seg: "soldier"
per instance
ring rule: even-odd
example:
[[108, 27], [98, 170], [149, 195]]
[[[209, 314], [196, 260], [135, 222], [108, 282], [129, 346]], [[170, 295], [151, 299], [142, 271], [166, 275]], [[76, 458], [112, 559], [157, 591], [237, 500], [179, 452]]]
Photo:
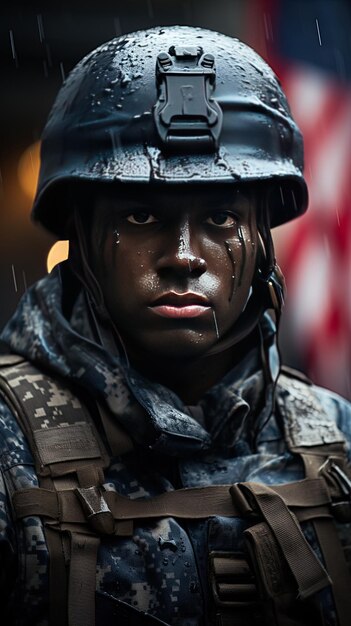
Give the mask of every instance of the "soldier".
[[1, 518], [0, 535], [2, 612], [6, 625], [77, 626], [146, 624], [272, 626], [348, 625], [351, 612], [350, 581], [346, 560], [350, 550], [350, 482], [347, 457], [351, 437], [350, 404], [281, 365], [275, 338], [284, 294], [284, 280], [275, 261], [270, 229], [302, 214], [307, 206], [302, 139], [276, 76], [261, 58], [241, 42], [218, 33], [191, 27], [164, 27], [119, 37], [95, 50], [75, 68], [60, 91], [43, 134], [41, 170], [33, 217], [57, 236], [70, 239], [70, 259], [28, 290], [1, 337], [10, 346], [0, 365]]

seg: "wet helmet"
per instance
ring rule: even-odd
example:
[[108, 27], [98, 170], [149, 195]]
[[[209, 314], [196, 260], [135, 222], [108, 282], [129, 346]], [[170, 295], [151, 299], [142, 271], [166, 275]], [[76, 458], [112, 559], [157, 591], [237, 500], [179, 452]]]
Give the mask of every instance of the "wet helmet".
[[303, 174], [303, 143], [301, 134], [291, 115], [287, 101], [277, 78], [271, 69], [251, 48], [237, 40], [219, 33], [194, 27], [172, 26], [141, 31], [114, 39], [92, 52], [77, 65], [61, 88], [44, 130], [42, 139], [40, 176], [33, 211], [33, 218], [60, 237], [64, 236], [68, 205], [64, 195], [71, 184], [96, 182], [136, 184], [225, 183], [259, 181], [274, 181], [279, 193], [273, 194], [269, 207], [271, 226], [279, 225], [303, 213], [307, 206], [307, 189]]

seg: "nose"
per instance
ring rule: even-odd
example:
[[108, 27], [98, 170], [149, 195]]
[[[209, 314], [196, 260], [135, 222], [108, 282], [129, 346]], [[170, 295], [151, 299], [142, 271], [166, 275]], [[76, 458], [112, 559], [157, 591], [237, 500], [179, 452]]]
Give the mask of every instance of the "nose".
[[165, 243], [164, 250], [158, 261], [158, 271], [174, 271], [183, 274], [192, 274], [201, 275], [206, 271], [207, 267], [206, 261], [201, 253], [198, 243], [199, 243], [196, 234], [191, 232], [191, 226], [187, 218], [177, 227], [172, 228]]

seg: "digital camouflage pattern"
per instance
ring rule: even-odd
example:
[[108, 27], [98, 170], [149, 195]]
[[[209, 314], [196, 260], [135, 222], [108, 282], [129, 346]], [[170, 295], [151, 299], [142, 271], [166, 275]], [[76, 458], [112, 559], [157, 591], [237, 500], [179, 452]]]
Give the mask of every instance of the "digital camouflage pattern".
[[[105, 474], [105, 487], [132, 498], [142, 498], [178, 488], [249, 481], [277, 484], [302, 479], [305, 473], [300, 458], [289, 451], [285, 439], [297, 446], [302, 441], [311, 445], [345, 438], [350, 452], [351, 430], [351, 409], [347, 402], [327, 391], [286, 375], [281, 376], [277, 389], [277, 409], [267, 421], [270, 413], [269, 399], [261, 405], [264, 388], [259, 356], [254, 350], [217, 385], [206, 394], [201, 402], [203, 420], [197, 421], [174, 393], [141, 377], [94, 342], [87, 320], [83, 297], [78, 297], [70, 321], [62, 315], [60, 270], [56, 269], [26, 293], [16, 313], [3, 332], [2, 338], [14, 353], [22, 355], [53, 375], [58, 375], [106, 404], [135, 442], [136, 450], [114, 459]], [[96, 579], [98, 623], [108, 626], [113, 623], [109, 606], [116, 601], [124, 602], [134, 611], [146, 612], [168, 624], [187, 626], [208, 626], [214, 623], [214, 603], [208, 575], [209, 551], [221, 551], [243, 553], [243, 532], [248, 523], [238, 518], [215, 517], [204, 521], [180, 522], [170, 518], [150, 521], [134, 528], [133, 537], [104, 537], [99, 548]], [[0, 575], [3, 615], [8, 626], [46, 626], [48, 622], [48, 552], [40, 518], [32, 517], [15, 522], [11, 507], [11, 496], [17, 489], [38, 485], [33, 459], [24, 436], [12, 412], [5, 402], [0, 402], [0, 445], [1, 463], [0, 486]], [[329, 588], [319, 594], [325, 625], [338, 625]], [[319, 550], [312, 526], [304, 522], [304, 534], [318, 555]], [[349, 546], [351, 534], [349, 525], [342, 525], [343, 541]], [[58, 424], [65, 425], [65, 406], [57, 407]], [[267, 317], [266, 334], [274, 338], [274, 328]], [[258, 433], [257, 446], [253, 451], [251, 434], [254, 428]], [[252, 616], [251, 624], [263, 624], [261, 615]], [[59, 405], [60, 399], [52, 388], [51, 398]], [[40, 415], [40, 427], [45, 429], [45, 416]], [[144, 617], [135, 612], [138, 620], [142, 625]], [[134, 624], [129, 614], [124, 623]], [[37, 385], [46, 384], [44, 375]]]

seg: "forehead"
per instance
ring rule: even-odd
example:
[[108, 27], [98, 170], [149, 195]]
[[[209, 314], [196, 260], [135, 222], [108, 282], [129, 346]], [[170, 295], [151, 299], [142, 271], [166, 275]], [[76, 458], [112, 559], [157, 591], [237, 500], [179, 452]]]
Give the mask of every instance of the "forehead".
[[244, 211], [254, 207], [257, 199], [253, 185], [232, 185], [228, 184], [208, 185], [145, 185], [106, 185], [96, 187], [94, 198], [94, 209], [104, 208], [106, 210], [120, 211], [137, 206], [146, 207], [150, 209], [182, 211], [198, 209], [202, 210], [235, 207], [240, 208]]

